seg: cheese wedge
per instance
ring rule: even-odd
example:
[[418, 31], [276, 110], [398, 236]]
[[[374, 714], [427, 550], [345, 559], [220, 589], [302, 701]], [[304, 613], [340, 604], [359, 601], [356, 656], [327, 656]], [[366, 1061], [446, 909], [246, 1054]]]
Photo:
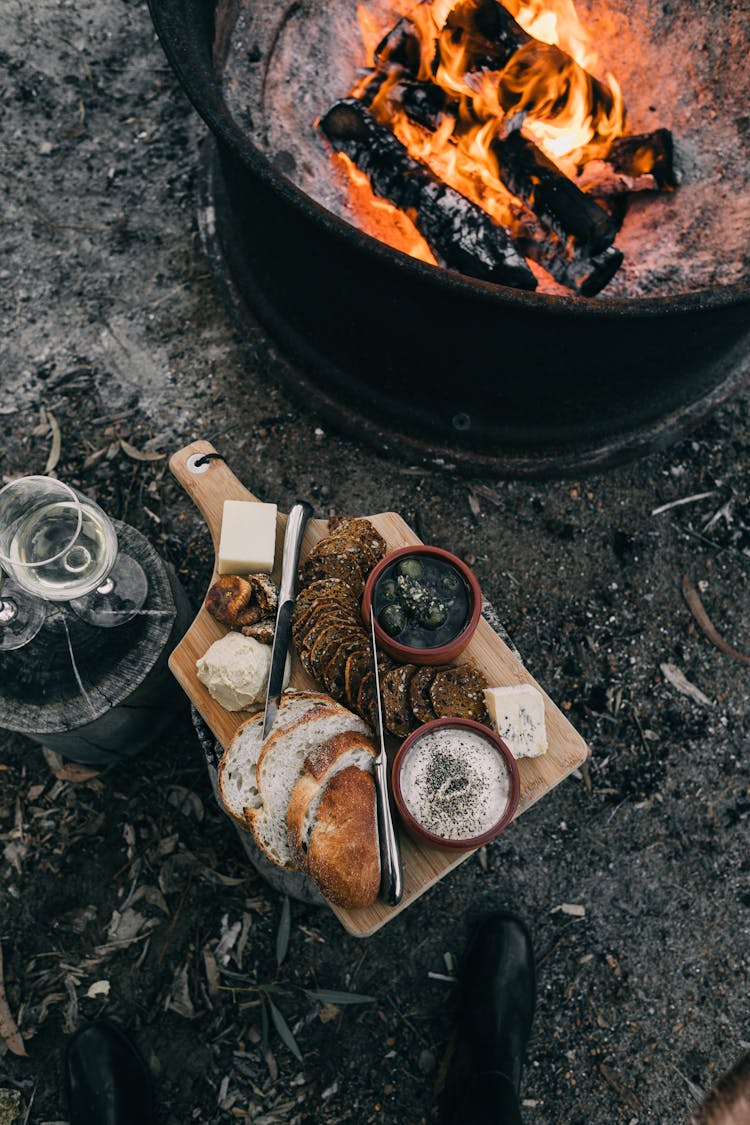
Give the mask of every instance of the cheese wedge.
[[548, 747], [544, 711], [544, 697], [533, 685], [523, 684], [509, 687], [492, 687], [484, 690], [485, 701], [492, 725], [508, 747], [515, 758], [536, 757], [545, 753]]
[[218, 574], [244, 575], [251, 573], [270, 573], [273, 567], [275, 552], [277, 505], [246, 501], [224, 500], [218, 559]]

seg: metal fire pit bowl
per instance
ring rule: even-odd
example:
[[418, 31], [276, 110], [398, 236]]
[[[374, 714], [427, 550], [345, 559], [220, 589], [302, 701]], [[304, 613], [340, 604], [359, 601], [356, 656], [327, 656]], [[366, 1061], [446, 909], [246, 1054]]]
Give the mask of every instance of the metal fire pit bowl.
[[662, 447], [684, 434], [750, 379], [750, 285], [746, 282], [668, 297], [582, 299], [522, 292], [470, 279], [407, 257], [336, 217], [295, 186], [244, 134], [228, 111], [215, 59], [223, 59], [238, 8], [209, 0], [148, 0], [163, 47], [186, 92], [214, 135], [204, 157], [200, 214], [203, 239], [220, 288], [241, 327], [259, 320], [291, 361], [285, 381], [290, 392], [357, 437], [407, 459], [508, 476], [563, 476], [620, 463]]

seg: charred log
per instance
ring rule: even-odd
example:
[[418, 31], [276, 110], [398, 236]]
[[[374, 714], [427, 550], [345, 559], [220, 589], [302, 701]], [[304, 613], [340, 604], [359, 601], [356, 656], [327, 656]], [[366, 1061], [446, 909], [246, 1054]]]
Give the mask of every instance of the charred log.
[[617, 224], [595, 201], [584, 193], [532, 142], [516, 130], [504, 139], [498, 138], [492, 142], [492, 151], [497, 163], [499, 177], [509, 190], [527, 203], [534, 213], [564, 239], [571, 235], [581, 253], [598, 254], [612, 244], [617, 232]]
[[672, 135], [668, 129], [660, 128], [650, 133], [620, 137], [614, 141], [607, 154], [606, 161], [616, 172], [632, 178], [648, 175], [652, 176], [658, 189], [671, 190], [678, 186], [674, 165], [674, 151]]
[[532, 41], [532, 37], [525, 32], [503, 5], [493, 0], [463, 0], [452, 8], [441, 33], [436, 60], [436, 66], [442, 45], [444, 53], [449, 43], [455, 46], [460, 45], [464, 54], [464, 66], [468, 72], [502, 69], [517, 51]]
[[536, 280], [514, 245], [507, 231], [496, 223], [479, 207], [443, 183], [426, 167], [410, 156], [406, 149], [389, 130], [379, 124], [357, 99], [346, 99], [336, 103], [321, 120], [320, 128], [334, 150], [346, 154], [368, 178], [374, 193], [406, 212], [440, 261], [449, 267], [476, 278], [523, 289], [535, 289]]
[[404, 17], [398, 21], [390, 31], [385, 35], [376, 48], [374, 54], [375, 62], [378, 67], [397, 65], [409, 74], [416, 76], [419, 72], [421, 51], [420, 38], [417, 28], [411, 21]]
[[[583, 296], [593, 296], [607, 284], [622, 263], [623, 254], [612, 246], [594, 254], [581, 248], [570, 235], [561, 236], [545, 216], [537, 217], [527, 205], [519, 202], [512, 205], [514, 220], [509, 229], [516, 245], [524, 257], [539, 264], [560, 284]], [[393, 86], [388, 93], [389, 101], [397, 103], [412, 121], [431, 131], [437, 129], [444, 114], [455, 114], [455, 106], [441, 88], [432, 83], [403, 81]], [[613, 219], [619, 229], [622, 220], [615, 213]]]
[[450, 98], [439, 86], [430, 82], [405, 81], [398, 82], [389, 93], [389, 98], [401, 106], [410, 120], [431, 131], [437, 130], [444, 115], [448, 114], [455, 118], [458, 110], [458, 103]]
[[562, 241], [542, 224], [528, 209], [519, 206], [515, 211], [515, 221], [511, 228], [515, 243], [525, 257], [541, 266], [560, 284], [572, 290], [576, 295], [593, 297], [607, 285], [622, 264], [623, 254], [618, 248], [611, 246], [594, 255], [590, 255], [577, 249], [570, 240]]

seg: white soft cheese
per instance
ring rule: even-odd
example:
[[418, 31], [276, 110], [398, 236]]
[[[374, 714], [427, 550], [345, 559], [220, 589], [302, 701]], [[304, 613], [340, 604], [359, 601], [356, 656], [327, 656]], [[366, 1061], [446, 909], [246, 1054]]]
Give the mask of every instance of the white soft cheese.
[[245, 501], [224, 500], [218, 559], [218, 573], [226, 574], [270, 573], [273, 567], [275, 550], [277, 505]]
[[[221, 706], [230, 711], [246, 710], [264, 704], [271, 661], [271, 646], [263, 644], [252, 638], [236, 632], [230, 632], [212, 644], [205, 654], [196, 661], [197, 675], [212, 696]], [[284, 680], [284, 687], [288, 682], [290, 671], [290, 659], [287, 655]]]
[[492, 725], [516, 758], [540, 756], [546, 752], [548, 745], [545, 723], [543, 695], [532, 685], [524, 684], [508, 687], [494, 687], [483, 690]]

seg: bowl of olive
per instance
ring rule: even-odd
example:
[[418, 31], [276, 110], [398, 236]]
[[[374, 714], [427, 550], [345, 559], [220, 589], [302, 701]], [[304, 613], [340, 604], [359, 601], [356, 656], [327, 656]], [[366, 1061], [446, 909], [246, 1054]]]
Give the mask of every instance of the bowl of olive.
[[479, 621], [482, 599], [480, 587], [473, 573], [463, 561], [451, 553], [436, 547], [420, 545], [406, 547], [389, 553], [370, 573], [364, 591], [361, 614], [368, 625], [374, 612], [376, 642], [379, 648], [401, 663], [440, 664], [452, 660], [468, 645]]

